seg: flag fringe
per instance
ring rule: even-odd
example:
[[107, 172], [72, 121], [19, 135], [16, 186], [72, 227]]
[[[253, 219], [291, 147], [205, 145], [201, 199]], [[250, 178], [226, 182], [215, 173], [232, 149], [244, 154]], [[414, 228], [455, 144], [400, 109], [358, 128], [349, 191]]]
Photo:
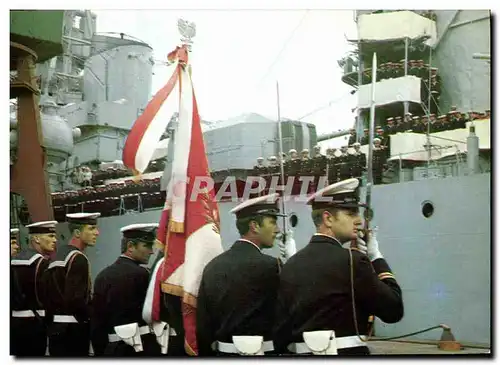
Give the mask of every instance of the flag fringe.
[[164, 293], [173, 295], [181, 297], [183, 297], [184, 293], [183, 287], [181, 286], [171, 284], [162, 282], [164, 283], [161, 283], [161, 289]]
[[188, 355], [191, 356], [197, 356], [198, 354], [190, 347], [189, 343], [185, 340], [184, 345], [185, 350]]
[[170, 221], [170, 224], [169, 231], [175, 233], [184, 233], [184, 222], [180, 222]]
[[194, 308], [197, 308], [197, 298], [193, 295], [184, 291], [183, 287], [181, 286], [176, 285], [167, 283], [161, 283], [161, 291], [166, 294], [174, 295], [175, 296], [182, 297], [182, 301], [187, 304]]

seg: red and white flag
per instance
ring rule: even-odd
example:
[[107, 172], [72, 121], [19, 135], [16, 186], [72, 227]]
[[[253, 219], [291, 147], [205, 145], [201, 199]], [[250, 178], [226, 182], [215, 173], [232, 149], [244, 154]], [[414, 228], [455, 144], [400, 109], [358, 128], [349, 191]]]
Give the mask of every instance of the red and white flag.
[[179, 47], [169, 55], [170, 60], [178, 62], [174, 73], [165, 87], [156, 94], [133, 126], [124, 149], [124, 163], [139, 173], [145, 169], [154, 151], [148, 144], [156, 145], [160, 137], [154, 138], [148, 128], [155, 128], [156, 133], [161, 134], [165, 130], [168, 120], [157, 121], [155, 116], [177, 82], [180, 90], [178, 131], [175, 136], [174, 155], [171, 178], [167, 191], [167, 197], [160, 221], [157, 238], [165, 245], [164, 258], [155, 266], [143, 310], [143, 316], [147, 323], [160, 320], [160, 302], [161, 292], [181, 297], [186, 352], [192, 355], [197, 355], [196, 333], [196, 302], [202, 273], [207, 263], [223, 251], [220, 234], [219, 211], [215, 196], [213, 182], [210, 176], [199, 115], [187, 58], [187, 48]]

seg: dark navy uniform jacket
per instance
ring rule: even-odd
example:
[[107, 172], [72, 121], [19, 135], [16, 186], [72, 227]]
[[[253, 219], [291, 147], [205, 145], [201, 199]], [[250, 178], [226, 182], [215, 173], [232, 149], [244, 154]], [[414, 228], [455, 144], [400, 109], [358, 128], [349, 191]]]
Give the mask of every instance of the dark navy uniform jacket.
[[[133, 348], [122, 341], [115, 343], [108, 343], [108, 335], [116, 333], [113, 327], [137, 322], [140, 328], [146, 325], [142, 317], [142, 312], [149, 281], [149, 271], [134, 260], [121, 255], [114, 263], [101, 271], [96, 277], [92, 302], [91, 333], [92, 344], [96, 355], [124, 355], [129, 352], [134, 353]], [[159, 346], [155, 346], [156, 338], [152, 335], [141, 335], [144, 355], [151, 355], [151, 347], [156, 347], [157, 353], [161, 352]], [[148, 336], [148, 340], [143, 339]]]
[[80, 324], [89, 323], [90, 309], [90, 302], [91, 282], [89, 262], [86, 256], [76, 247], [69, 245], [64, 245], [58, 248], [55, 259], [50, 264], [44, 276], [48, 291], [47, 296], [48, 308], [52, 314], [65, 315], [73, 315]]
[[[280, 278], [274, 330], [274, 343], [278, 352], [287, 353], [286, 347], [292, 342], [299, 343], [304, 342], [302, 332], [321, 330], [334, 330], [336, 337], [352, 336], [356, 334], [353, 317], [353, 308], [351, 296], [350, 263], [349, 252], [336, 239], [323, 235], [314, 235], [308, 245], [291, 257], [283, 267]], [[388, 323], [398, 322], [403, 316], [404, 311], [401, 290], [385, 259], [378, 259], [371, 263], [367, 256], [352, 249], [354, 272], [354, 291], [358, 329], [361, 335], [368, 335], [368, 316], [373, 315]], [[339, 355], [353, 353], [369, 353], [368, 347], [362, 347], [338, 350]]]
[[259, 248], [248, 241], [238, 239], [230, 249], [221, 254], [208, 263], [204, 270], [200, 286], [197, 302], [197, 340], [199, 355], [203, 356], [212, 355], [211, 344], [215, 341], [232, 343], [232, 335], [263, 335], [265, 341], [272, 339], [272, 329], [280, 266], [277, 259], [262, 253]]

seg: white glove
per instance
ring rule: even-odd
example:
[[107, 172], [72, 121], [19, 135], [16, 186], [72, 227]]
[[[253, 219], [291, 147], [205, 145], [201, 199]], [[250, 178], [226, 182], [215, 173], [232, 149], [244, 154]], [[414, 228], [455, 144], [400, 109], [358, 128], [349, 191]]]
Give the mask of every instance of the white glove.
[[[356, 248], [362, 253], [366, 255], [367, 253], [367, 247], [366, 243], [363, 239], [359, 238], [357, 240]], [[347, 241], [341, 246], [346, 249], [350, 249], [352, 241]]]
[[286, 240], [284, 244], [281, 238], [278, 241], [278, 246], [280, 250], [281, 257], [288, 259], [295, 254], [297, 250], [295, 241], [293, 237], [293, 232], [292, 230], [288, 230], [286, 234]]
[[374, 227], [370, 234], [370, 238], [368, 242], [367, 249], [367, 255], [370, 260], [372, 262], [376, 260], [376, 259], [383, 258], [383, 256], [380, 251], [379, 249], [379, 245], [376, 237], [377, 227]]

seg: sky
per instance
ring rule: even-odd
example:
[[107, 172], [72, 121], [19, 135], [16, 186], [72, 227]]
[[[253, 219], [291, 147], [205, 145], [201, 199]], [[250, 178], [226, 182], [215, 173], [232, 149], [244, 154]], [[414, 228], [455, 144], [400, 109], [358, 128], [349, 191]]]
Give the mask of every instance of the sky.
[[[129, 10], [92, 10], [97, 16], [97, 32], [122, 32], [148, 43], [153, 49], [155, 60], [164, 60], [180, 41], [176, 19], [181, 18], [196, 23], [196, 34], [190, 59], [193, 69], [193, 80], [202, 119], [211, 121], [222, 120], [249, 112], [254, 112], [277, 120], [277, 99], [276, 82], [279, 82], [280, 112], [283, 118], [298, 119], [317, 109], [323, 109], [302, 120], [316, 124], [318, 135], [352, 127], [354, 122], [355, 95], [350, 95], [352, 88], [341, 81], [342, 71], [336, 62], [352, 49], [345, 38], [355, 38], [356, 30], [352, 10]], [[151, 88], [153, 94], [165, 84], [172, 72], [171, 68], [161, 65], [155, 65]]]

